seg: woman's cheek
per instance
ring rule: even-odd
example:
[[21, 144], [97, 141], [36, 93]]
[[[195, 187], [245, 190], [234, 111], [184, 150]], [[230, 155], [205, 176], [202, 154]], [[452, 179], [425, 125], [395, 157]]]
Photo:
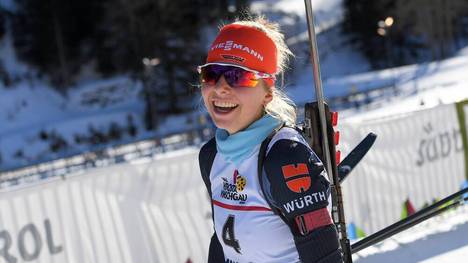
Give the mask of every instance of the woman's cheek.
[[201, 93], [203, 100], [204, 103], [206, 108], [208, 108], [209, 107], [208, 102], [209, 104], [208, 99], [208, 94], [209, 96], [208, 88], [204, 87], [205, 88], [201, 88]]

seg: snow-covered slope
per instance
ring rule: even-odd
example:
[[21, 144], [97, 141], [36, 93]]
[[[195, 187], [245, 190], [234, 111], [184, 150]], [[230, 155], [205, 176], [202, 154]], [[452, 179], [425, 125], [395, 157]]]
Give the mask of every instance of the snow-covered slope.
[[371, 263], [375, 262], [384, 263], [411, 263], [415, 262], [434, 263], [442, 263], [465, 262], [468, 255], [468, 206], [464, 205], [456, 210], [448, 212], [433, 218], [380, 243], [363, 250], [354, 255], [353, 262], [362, 263]]
[[[117, 76], [107, 79], [99, 79], [81, 82], [65, 96], [52, 89], [47, 79], [39, 78], [37, 72], [16, 58], [10, 34], [7, 30], [5, 37], [0, 40], [0, 62], [11, 77], [12, 83], [9, 88], [0, 84], [0, 170], [12, 168], [89, 150], [96, 149], [91, 142], [91, 133], [110, 134], [111, 125], [117, 126], [121, 134], [119, 140], [114, 140], [111, 144], [118, 144], [185, 129], [194, 121], [192, 115], [171, 117], [161, 123], [160, 128], [156, 133], [148, 133], [144, 131], [143, 120], [144, 103], [140, 94], [142, 84], [125, 76]], [[304, 41], [306, 28], [303, 4], [302, 0], [265, 1], [254, 1], [252, 9], [265, 14], [268, 18], [281, 23], [292, 44]], [[342, 15], [341, 0], [313, 1], [318, 27], [323, 31], [338, 25]], [[355, 56], [356, 52], [348, 48], [338, 52], [334, 49], [323, 50], [324, 57], [323, 66], [334, 70], [327, 70], [327, 75], [341, 75], [349, 69], [355, 69], [360, 67], [336, 67], [336, 60], [346, 60]], [[326, 33], [321, 38], [330, 43], [340, 41], [339, 35]], [[14, 1], [2, 1], [1, 6], [9, 10], [15, 10]], [[128, 125], [133, 125], [138, 132], [132, 137], [128, 132]], [[307, 63], [307, 58], [298, 56], [297, 63]], [[195, 115], [203, 111], [196, 107]], [[368, 65], [362, 59], [363, 66], [364, 70]], [[196, 98], [194, 104], [198, 104]]]
[[[444, 96], [466, 96], [468, 77], [468, 56], [461, 52], [460, 55], [446, 60], [400, 67], [342, 77], [335, 77], [323, 81], [323, 84], [325, 96], [330, 98], [355, 91], [359, 92], [374, 89], [396, 86], [404, 97], [419, 93], [419, 92], [436, 88], [446, 88], [456, 86], [458, 91], [454, 93], [445, 92]], [[312, 70], [310, 67], [303, 75], [285, 89], [297, 104], [302, 104], [314, 98]], [[308, 97], [303, 94], [310, 94]]]
[[[189, 128], [196, 122], [197, 115], [203, 112], [203, 107], [195, 107], [193, 114], [168, 118], [160, 123], [160, 127], [156, 133], [149, 133], [144, 131], [142, 116], [144, 104], [140, 95], [141, 83], [126, 76], [116, 76], [112, 78], [79, 83], [66, 97], [51, 89], [47, 79], [37, 78], [34, 70], [17, 60], [12, 48], [11, 39], [8, 35], [0, 40], [0, 61], [8, 72], [15, 77], [12, 87], [5, 87], [0, 84], [0, 170], [57, 158], [91, 149], [96, 145], [91, 135], [110, 134], [112, 124], [121, 134], [112, 143], [124, 143]], [[322, 77], [326, 96], [329, 98], [366, 90], [392, 86], [397, 86], [401, 96], [397, 100], [435, 88], [446, 90], [450, 89], [454, 92], [438, 92], [437, 96], [429, 95], [424, 99], [414, 97], [406, 102], [418, 109], [423, 99], [426, 106], [431, 105], [430, 100], [437, 104], [440, 96], [450, 97], [450, 101], [467, 97], [464, 86], [466, 79], [464, 72], [468, 69], [468, 58], [462, 50], [458, 56], [444, 61], [365, 73], [359, 73], [367, 70], [369, 65], [342, 37], [337, 26], [343, 16], [342, 0], [324, 1], [313, 1], [319, 35], [319, 46]], [[253, 10], [264, 13], [270, 19], [280, 22], [286, 31], [289, 45], [299, 51], [307, 37], [303, 0], [285, 0], [279, 1], [259, 0], [253, 2]], [[307, 101], [314, 100], [312, 70], [303, 53], [297, 51], [295, 63], [298, 70], [286, 80], [285, 90], [300, 107]], [[373, 102], [372, 107], [377, 110], [391, 97]], [[343, 113], [342, 117], [358, 113], [352, 110]], [[136, 134], [129, 133], [131, 126], [137, 130]], [[199, 104], [199, 98], [195, 98], [194, 106]], [[369, 108], [361, 108], [359, 112]]]
[[[319, 49], [320, 61], [322, 72], [322, 79], [365, 72], [370, 70], [370, 65], [363, 55], [353, 48], [352, 44], [343, 33], [341, 29], [341, 23], [343, 19], [344, 13], [342, 6], [343, 0], [314, 0], [312, 3], [314, 15], [315, 27]], [[280, 23], [286, 36], [286, 42], [293, 52], [295, 56], [292, 62], [296, 68], [295, 73], [290, 79], [296, 80], [305, 70], [306, 74], [310, 72], [307, 68], [309, 64], [309, 41], [304, 4], [304, 0], [282, 0], [278, 1], [270, 0], [260, 0], [252, 2], [252, 11], [263, 14], [271, 20], [275, 21]]]

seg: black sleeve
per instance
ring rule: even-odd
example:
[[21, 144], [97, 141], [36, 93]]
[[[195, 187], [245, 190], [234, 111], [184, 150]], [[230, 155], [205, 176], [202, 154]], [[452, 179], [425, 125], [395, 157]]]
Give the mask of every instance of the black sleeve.
[[302, 263], [339, 263], [343, 262], [343, 257], [341, 249], [339, 245], [338, 237], [335, 225], [331, 225], [325, 226], [314, 230], [306, 236], [294, 235], [294, 240]]
[[337, 232], [328, 212], [324, 213], [327, 218], [323, 222], [330, 222], [319, 226], [306, 233], [300, 231], [297, 221], [298, 217], [312, 214], [314, 211], [325, 210], [328, 204], [328, 198], [330, 193], [329, 182], [326, 177], [326, 173], [323, 164], [316, 155], [308, 146], [296, 141], [285, 139], [281, 139], [274, 143], [267, 155], [264, 163], [265, 177], [263, 182], [263, 186], [266, 197], [282, 217], [285, 222], [290, 228], [293, 234], [297, 250], [301, 259], [301, 262], [306, 263], [318, 262], [323, 263], [342, 262], [342, 257], [339, 245]]
[[[216, 149], [216, 143], [214, 138], [206, 143], [201, 149], [199, 153], [199, 163], [201, 175], [207, 189], [209, 196], [210, 200], [212, 199], [211, 186], [210, 178], [209, 177], [211, 170], [212, 165], [217, 152]], [[208, 263], [224, 263], [224, 253], [221, 245], [215, 233], [214, 233], [211, 239], [209, 248], [208, 257]], [[212, 211], [212, 218], [213, 216], [213, 206], [211, 203]]]
[[329, 183], [322, 163], [309, 147], [299, 142], [285, 139], [281, 139], [274, 143], [267, 155], [265, 159], [264, 166], [266, 174], [266, 178], [269, 182], [269, 187], [263, 190], [270, 192], [269, 196], [272, 200], [273, 205], [283, 212], [284, 216], [289, 219], [294, 219], [296, 216], [328, 206], [329, 188]]
[[208, 259], [208, 263], [224, 263], [225, 261], [224, 257], [224, 253], [221, 245], [216, 235], [216, 233], [214, 233], [211, 239], [209, 250]]
[[214, 138], [212, 138], [204, 145], [202, 147], [200, 151], [198, 156], [200, 172], [210, 198], [211, 200], [211, 185], [210, 178], [209, 178], [213, 162], [215, 157], [217, 153], [216, 146], [216, 142]]

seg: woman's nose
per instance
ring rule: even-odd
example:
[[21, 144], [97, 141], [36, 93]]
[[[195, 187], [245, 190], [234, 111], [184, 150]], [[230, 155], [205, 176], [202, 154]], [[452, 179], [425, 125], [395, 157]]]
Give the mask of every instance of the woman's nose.
[[224, 77], [225, 76], [221, 76], [217, 82], [215, 86], [215, 90], [219, 93], [227, 93], [231, 91], [232, 89], [232, 88], [227, 82]]

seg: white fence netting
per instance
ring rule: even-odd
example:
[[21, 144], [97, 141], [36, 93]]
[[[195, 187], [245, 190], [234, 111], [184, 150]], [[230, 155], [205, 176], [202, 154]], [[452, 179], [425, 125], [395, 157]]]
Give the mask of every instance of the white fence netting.
[[346, 155], [354, 145], [370, 131], [376, 133], [378, 137], [374, 145], [365, 158], [342, 185], [347, 223], [353, 223], [367, 234], [373, 233], [399, 220], [401, 216], [404, 201], [409, 200], [416, 210], [433, 201], [444, 197], [460, 189], [465, 177], [465, 169], [463, 144], [455, 105], [441, 105], [435, 108], [389, 117], [384, 119], [366, 120], [362, 119], [343, 121], [340, 127], [342, 134], [342, 143], [339, 147]]
[[138, 163], [127, 163], [92, 170], [87, 172], [56, 179], [32, 186], [0, 192], [0, 238], [4, 247], [0, 256], [0, 262], [23, 262], [27, 261], [42, 262], [95, 263], [110, 262], [116, 263], [171, 262], [178, 263], [195, 262], [206, 262], [206, 255], [212, 231], [211, 220], [211, 210], [203, 183], [198, 173], [197, 148], [168, 154], [159, 158]]

